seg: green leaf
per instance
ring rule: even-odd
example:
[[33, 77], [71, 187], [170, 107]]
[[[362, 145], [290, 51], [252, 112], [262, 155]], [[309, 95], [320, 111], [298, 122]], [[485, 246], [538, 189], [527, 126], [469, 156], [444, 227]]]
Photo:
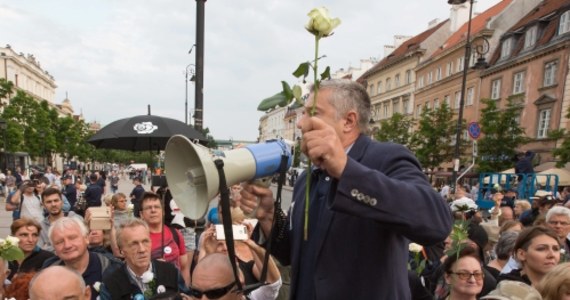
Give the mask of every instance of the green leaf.
[[286, 96], [288, 100], [294, 99], [293, 98], [293, 92], [290, 86], [287, 82], [283, 81], [281, 81], [283, 90], [283, 92]]
[[294, 85], [293, 88], [292, 93], [293, 91], [293, 97], [296, 101], [297, 103], [301, 103], [303, 102], [302, 97], [302, 88], [298, 85]]
[[330, 80], [331, 78], [330, 72], [330, 68], [331, 67], [327, 66], [324, 72], [320, 74], [321, 80]]
[[305, 78], [308, 76], [309, 72], [310, 65], [309, 62], [304, 62], [306, 63], [301, 63], [293, 73], [293, 76], [297, 77], [295, 78], [300, 78], [302, 75], [304, 79]]
[[267, 111], [276, 107], [277, 106], [281, 106], [281, 107], [288, 104], [289, 102], [287, 97], [284, 92], [280, 92], [276, 94], [275, 95], [265, 99], [258, 105], [257, 110], [260, 111]]
[[24, 258], [24, 254], [20, 248], [15, 246], [10, 246], [12, 247], [6, 247], [8, 248], [2, 250], [1, 257], [5, 260], [7, 261], [20, 260]]

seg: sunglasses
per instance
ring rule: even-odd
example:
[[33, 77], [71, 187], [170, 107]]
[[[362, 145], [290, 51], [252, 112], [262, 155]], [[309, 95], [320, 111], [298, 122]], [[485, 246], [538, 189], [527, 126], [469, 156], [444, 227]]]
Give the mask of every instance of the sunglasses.
[[197, 299], [201, 299], [204, 294], [208, 299], [212, 299], [212, 300], [221, 298], [229, 292], [231, 291], [235, 284], [235, 280], [234, 282], [232, 282], [228, 285], [224, 287], [203, 291], [198, 290], [192, 287], [190, 287], [190, 295], [195, 298]]

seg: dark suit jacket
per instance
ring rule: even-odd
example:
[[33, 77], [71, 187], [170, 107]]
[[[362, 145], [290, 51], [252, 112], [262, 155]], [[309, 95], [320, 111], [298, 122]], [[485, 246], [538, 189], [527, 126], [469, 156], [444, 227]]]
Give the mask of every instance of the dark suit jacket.
[[[416, 158], [403, 146], [390, 143], [378, 143], [361, 134], [350, 150], [348, 162], [339, 180], [333, 179], [327, 198], [326, 208], [322, 211], [315, 231], [309, 232], [309, 236], [317, 239], [316, 267], [313, 278], [317, 299], [383, 299], [388, 300], [411, 299], [407, 273], [408, 245], [410, 241], [427, 246], [443, 241], [451, 231], [452, 220], [449, 207], [427, 181]], [[293, 202], [286, 225], [290, 227], [283, 238], [276, 238], [272, 252], [283, 264], [292, 266], [291, 298], [306, 300], [303, 295], [296, 294], [297, 283], [295, 279], [298, 275], [303, 235], [306, 171], [297, 180], [293, 194]]]

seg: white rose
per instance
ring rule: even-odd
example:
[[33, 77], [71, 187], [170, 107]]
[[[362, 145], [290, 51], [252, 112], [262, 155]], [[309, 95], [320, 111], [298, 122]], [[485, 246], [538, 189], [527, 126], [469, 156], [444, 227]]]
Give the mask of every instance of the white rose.
[[423, 250], [423, 246], [420, 245], [415, 243], [410, 243], [409, 246], [409, 251], [411, 252], [418, 253], [422, 251]]
[[305, 27], [310, 33], [324, 37], [329, 36], [336, 27], [341, 23], [340, 19], [336, 18], [332, 18], [328, 16], [328, 11], [324, 6], [319, 8], [315, 8], [310, 11], [308, 15], [310, 18], [308, 22]]
[[19, 238], [12, 236], [7, 236], [6, 241], [13, 245], [18, 245], [19, 241]]
[[162, 293], [166, 292], [165, 286], [161, 285], [160, 284], [157, 288], [157, 293]]
[[152, 272], [148, 271], [147, 271], [142, 274], [142, 282], [144, 283], [148, 283], [152, 281], [154, 277], [154, 274]]
[[93, 288], [98, 292], [100, 292], [101, 282], [98, 281], [93, 284]]

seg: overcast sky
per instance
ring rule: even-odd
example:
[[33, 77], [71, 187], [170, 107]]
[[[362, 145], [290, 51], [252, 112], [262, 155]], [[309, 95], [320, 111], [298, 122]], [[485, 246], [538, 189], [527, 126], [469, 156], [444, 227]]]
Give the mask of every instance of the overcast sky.
[[[55, 103], [61, 103], [67, 92], [76, 113], [82, 112], [87, 122], [97, 121], [104, 125], [118, 119], [147, 113], [147, 105], [151, 105], [153, 115], [159, 115], [184, 121], [185, 84], [184, 71], [187, 65], [195, 62], [195, 55], [187, 53], [195, 42], [196, 0], [104, 0], [90, 1], [68, 0], [0, 0], [0, 45], [10, 44], [15, 51], [33, 54], [40, 62], [42, 67], [55, 77], [57, 87]], [[328, 8], [331, 16], [340, 18], [342, 22], [333, 36], [322, 41], [320, 53], [328, 55], [321, 63], [331, 66], [332, 71], [351, 66], [358, 67], [361, 58], [381, 58], [384, 45], [393, 43], [393, 35], [415, 35], [426, 29], [428, 22], [436, 18], [443, 20], [448, 17], [450, 7], [445, 0], [410, 0], [398, 1], [356, 0], [352, 1], [334, 0], [313, 1], [302, 0], [211, 0], [206, 2], [204, 100], [204, 127], [209, 127], [215, 139], [253, 140], [257, 139], [259, 119], [263, 114], [255, 109], [261, 100], [281, 90], [280, 80], [285, 80], [292, 84], [296, 81], [291, 74], [299, 63], [311, 59], [313, 55], [313, 38], [304, 28], [308, 13], [313, 7], [324, 6]], [[501, 0], [479, 0], [476, 11], [482, 11]], [[194, 86], [189, 82], [189, 111], [194, 107]]]

